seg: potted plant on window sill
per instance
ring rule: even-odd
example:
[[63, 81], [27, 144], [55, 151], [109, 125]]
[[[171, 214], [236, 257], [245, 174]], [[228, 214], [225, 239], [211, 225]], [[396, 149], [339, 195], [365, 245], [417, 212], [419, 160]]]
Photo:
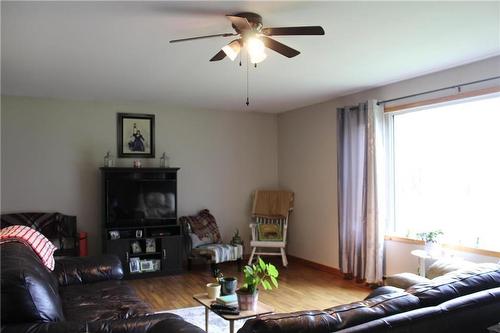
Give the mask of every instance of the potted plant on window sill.
[[443, 235], [443, 231], [439, 230], [435, 230], [433, 231], [418, 233], [417, 235], [419, 238], [425, 242], [425, 251], [431, 255], [435, 255], [439, 253], [440, 251], [439, 237]]
[[258, 287], [261, 286], [266, 290], [271, 290], [273, 287], [278, 288], [278, 282], [277, 280], [279, 273], [275, 266], [270, 263], [266, 263], [259, 257], [257, 264], [244, 266], [244, 283], [243, 287], [237, 290], [238, 303], [240, 311], [244, 311], [249, 310], [256, 311], [258, 299], [259, 291]]

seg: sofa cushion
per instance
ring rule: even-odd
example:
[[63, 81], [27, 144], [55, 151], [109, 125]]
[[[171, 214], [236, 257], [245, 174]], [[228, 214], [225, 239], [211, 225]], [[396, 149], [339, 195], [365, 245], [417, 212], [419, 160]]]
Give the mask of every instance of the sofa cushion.
[[384, 278], [384, 283], [388, 286], [392, 286], [398, 288], [406, 289], [418, 283], [430, 281], [426, 278], [412, 273], [400, 273], [388, 276]]
[[42, 263], [36, 254], [28, 247], [22, 243], [13, 242], [1, 244], [1, 259], [2, 263], [1, 286], [1, 310], [2, 324], [12, 323], [33, 322], [48, 322], [64, 320], [63, 312], [60, 298], [58, 292], [58, 286], [55, 278]]
[[132, 288], [122, 281], [111, 280], [92, 284], [78, 284], [60, 288], [60, 293], [63, 305], [64, 313], [67, 320], [80, 321], [110, 320], [115, 319], [125, 319], [146, 314], [151, 312], [150, 307], [139, 299]]
[[423, 306], [431, 306], [439, 304], [452, 299], [458, 297], [488, 289], [500, 287], [500, 265], [494, 264], [477, 264], [471, 268], [467, 268], [451, 272], [433, 279], [428, 282], [423, 282], [410, 287], [405, 291], [419, 298]]
[[419, 307], [419, 299], [416, 297], [405, 292], [396, 292], [377, 296], [363, 301], [355, 302], [349, 304], [332, 307], [324, 310], [334, 317], [337, 323], [334, 327], [338, 330], [357, 325], [380, 318], [415, 309]]
[[260, 316], [255, 319], [251, 319], [245, 322], [244, 326], [237, 333], [274, 333], [278, 332], [295, 333], [328, 333], [334, 331], [337, 324], [337, 321], [330, 315], [323, 311], [314, 310], [310, 311], [302, 311], [290, 313], [274, 314]]

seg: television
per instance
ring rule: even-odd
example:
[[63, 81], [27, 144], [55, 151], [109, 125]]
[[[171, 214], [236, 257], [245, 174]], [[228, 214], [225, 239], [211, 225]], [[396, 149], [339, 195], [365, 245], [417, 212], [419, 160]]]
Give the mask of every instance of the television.
[[121, 227], [152, 226], [159, 225], [176, 224], [176, 182], [171, 180], [133, 179], [114, 179], [112, 178], [107, 180], [106, 189], [106, 219], [108, 227]]

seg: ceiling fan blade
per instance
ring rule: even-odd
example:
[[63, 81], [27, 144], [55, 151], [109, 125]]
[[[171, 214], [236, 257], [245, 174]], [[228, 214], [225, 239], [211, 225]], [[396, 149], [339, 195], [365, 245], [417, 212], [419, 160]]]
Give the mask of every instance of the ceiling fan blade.
[[324, 35], [325, 33], [324, 29], [320, 26], [302, 26], [300, 27], [286, 27], [264, 28], [261, 31], [261, 33], [268, 36], [291, 35]]
[[210, 60], [210, 62], [217, 61], [219, 61], [225, 58], [226, 57], [226, 53], [222, 50], [221, 49], [218, 53], [213, 56]]
[[246, 18], [237, 16], [227, 15], [226, 16], [231, 22], [239, 33], [249, 31], [247, 30], [252, 30], [252, 28], [250, 24]]
[[261, 38], [263, 42], [266, 47], [275, 51], [289, 58], [291, 58], [296, 56], [301, 53], [300, 52], [288, 46], [268, 37], [261, 37]]
[[170, 43], [174, 43], [188, 41], [200, 39], [218, 37], [225, 37], [234, 36], [238, 34], [232, 33], [220, 33], [222, 34], [217, 34], [201, 36], [187, 38], [172, 40], [171, 39]]

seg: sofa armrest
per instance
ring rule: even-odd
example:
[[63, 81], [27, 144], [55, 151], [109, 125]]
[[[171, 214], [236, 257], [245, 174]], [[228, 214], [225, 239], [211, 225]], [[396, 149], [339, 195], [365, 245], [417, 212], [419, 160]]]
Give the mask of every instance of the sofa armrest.
[[274, 314], [262, 316], [247, 321], [238, 333], [269, 333], [276, 332], [299, 333], [329, 333], [335, 331], [335, 328], [338, 324], [337, 320], [329, 314], [323, 311], [314, 310], [312, 311], [302, 311], [291, 313]]
[[107, 320], [101, 320], [93, 322], [76, 322], [68, 321], [24, 324], [4, 326], [2, 328], [2, 333], [20, 333], [22, 332], [31, 333], [107, 333], [111, 332], [116, 333], [162, 333], [166, 332], [173, 333], [205, 333], [202, 329], [187, 322], [177, 315], [168, 313], [163, 313], [126, 319], [105, 321]]
[[58, 280], [60, 286], [64, 286], [78, 284], [83, 284], [109, 280], [119, 280], [123, 278], [123, 270], [119, 258], [113, 255], [101, 255], [103, 256], [87, 257], [71, 257], [57, 258], [54, 272]]

